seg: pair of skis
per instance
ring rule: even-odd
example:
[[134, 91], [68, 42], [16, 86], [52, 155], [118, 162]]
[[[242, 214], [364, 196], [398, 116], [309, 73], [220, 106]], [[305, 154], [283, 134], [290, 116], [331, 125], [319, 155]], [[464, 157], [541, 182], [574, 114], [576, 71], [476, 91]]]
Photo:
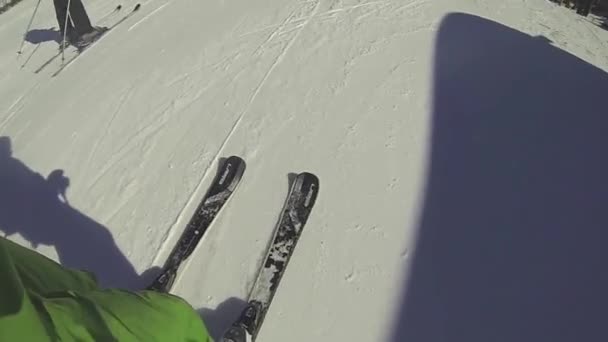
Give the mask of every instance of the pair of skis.
[[[242, 342], [255, 340], [268, 309], [306, 222], [314, 205], [319, 189], [319, 179], [314, 175], [306, 171], [297, 175], [291, 186], [272, 239], [267, 249], [265, 258], [249, 295], [248, 304], [239, 318], [220, 340], [226, 342]], [[223, 163], [209, 189], [165, 263], [161, 272], [147, 289], [166, 292], [171, 289], [180, 266], [191, 254], [216, 216], [235, 190], [242, 177], [246, 166], [244, 161], [240, 157], [232, 156]]]

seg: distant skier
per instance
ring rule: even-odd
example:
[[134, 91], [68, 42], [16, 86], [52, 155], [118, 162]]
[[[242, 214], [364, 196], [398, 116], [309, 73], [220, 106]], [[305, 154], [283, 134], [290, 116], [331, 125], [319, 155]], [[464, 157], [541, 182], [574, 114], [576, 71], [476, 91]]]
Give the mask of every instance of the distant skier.
[[88, 16], [81, 0], [53, 0], [61, 35], [60, 41], [63, 45], [63, 38], [66, 38], [65, 44], [70, 44], [76, 46], [85, 46], [91, 43], [108, 29], [104, 27], [93, 27]]

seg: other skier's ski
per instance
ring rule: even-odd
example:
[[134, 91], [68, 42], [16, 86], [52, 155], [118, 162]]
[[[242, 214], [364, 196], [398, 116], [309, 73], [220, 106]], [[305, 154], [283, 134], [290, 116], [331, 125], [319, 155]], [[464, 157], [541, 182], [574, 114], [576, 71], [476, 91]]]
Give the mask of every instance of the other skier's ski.
[[246, 165], [242, 159], [236, 156], [231, 156], [224, 162], [210, 187], [178, 241], [164, 265], [160, 274], [147, 289], [165, 292], [169, 292], [173, 283], [179, 267], [183, 261], [189, 257], [216, 216], [236, 188], [244, 172]]
[[314, 205], [319, 189], [319, 179], [311, 173], [304, 172], [299, 174], [292, 185], [272, 240], [268, 248], [266, 256], [250, 293], [247, 306], [242, 312], [240, 317], [226, 333], [222, 338], [221, 342], [237, 342], [254, 341], [256, 338], [275, 293], [306, 222]]
[[57, 71], [50, 76], [55, 77], [56, 76], [71, 64], [88, 49], [106, 36], [109, 32], [128, 19], [140, 9], [141, 6], [138, 2], [130, 12], [125, 15], [119, 20], [108, 28], [104, 29], [104, 32], [99, 35], [95, 40], [85, 45], [81, 45], [77, 46], [77, 51], [75, 55], [71, 58], [63, 63]]
[[119, 4], [110, 12], [104, 15], [97, 20], [97, 23], [103, 22], [106, 19], [112, 15], [118, 12], [122, 9], [122, 4]]

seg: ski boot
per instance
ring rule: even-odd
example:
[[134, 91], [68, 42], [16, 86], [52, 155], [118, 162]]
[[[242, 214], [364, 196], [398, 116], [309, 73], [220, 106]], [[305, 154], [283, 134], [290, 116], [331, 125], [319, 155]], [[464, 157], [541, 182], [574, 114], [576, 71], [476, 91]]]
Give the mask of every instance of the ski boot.
[[253, 342], [254, 337], [257, 332], [260, 315], [263, 307], [261, 302], [256, 301], [251, 301], [242, 312], [238, 320], [229, 328], [220, 341], [221, 342]]
[[83, 49], [87, 47], [93, 43], [97, 40], [105, 33], [108, 31], [108, 27], [92, 27], [94, 28], [90, 31], [80, 36], [77, 43], [76, 44], [78, 48], [79, 49]]
[[157, 277], [146, 289], [147, 290], [168, 293], [170, 290], [175, 280], [177, 273], [177, 268], [165, 270]]
[[69, 29], [66, 35], [65, 33], [65, 41], [64, 38], [64, 34], [61, 30], [59, 33], [60, 33], [59, 39], [57, 41], [59, 45], [59, 50], [61, 51], [69, 47], [70, 46], [76, 46], [80, 38], [78, 36], [74, 31], [70, 30]]

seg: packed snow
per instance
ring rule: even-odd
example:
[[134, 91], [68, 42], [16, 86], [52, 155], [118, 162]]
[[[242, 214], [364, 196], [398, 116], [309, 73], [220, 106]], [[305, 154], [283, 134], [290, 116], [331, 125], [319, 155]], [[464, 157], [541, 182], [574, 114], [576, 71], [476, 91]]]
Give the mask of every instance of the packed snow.
[[[608, 33], [592, 20], [546, 0], [257, 0], [151, 0], [56, 75], [61, 66], [53, 2], [42, 1], [29, 32], [24, 34], [37, 1], [24, 0], [0, 16], [0, 174], [0, 230], [11, 239], [67, 265], [94, 271], [103, 285], [142, 289], [164, 261], [214, 177], [220, 159], [237, 154], [248, 163], [242, 181], [176, 279], [173, 291], [198, 309], [216, 338], [232, 323], [244, 305], [287, 195], [290, 174], [308, 171], [320, 177], [320, 193], [260, 332], [258, 341], [474, 341], [608, 341], [602, 318], [608, 301], [607, 257], [608, 197], [606, 149], [608, 137]], [[137, 3], [131, 0], [83, 0], [94, 24], [111, 26]], [[37, 174], [63, 189], [70, 178], [63, 207], [41, 197]]]

